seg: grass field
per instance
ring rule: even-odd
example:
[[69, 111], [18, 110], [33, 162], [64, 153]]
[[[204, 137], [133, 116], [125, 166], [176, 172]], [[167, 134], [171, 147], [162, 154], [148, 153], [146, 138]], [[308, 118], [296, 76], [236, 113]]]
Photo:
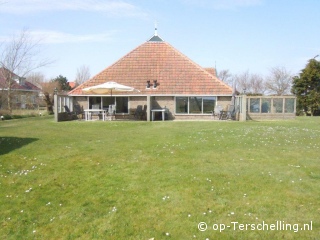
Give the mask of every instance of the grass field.
[[320, 118], [300, 117], [295, 120], [259, 122], [204, 121], [200, 122], [89, 122], [77, 121], [55, 123], [52, 117], [36, 117], [0, 122], [0, 239], [183, 239], [320, 239]]

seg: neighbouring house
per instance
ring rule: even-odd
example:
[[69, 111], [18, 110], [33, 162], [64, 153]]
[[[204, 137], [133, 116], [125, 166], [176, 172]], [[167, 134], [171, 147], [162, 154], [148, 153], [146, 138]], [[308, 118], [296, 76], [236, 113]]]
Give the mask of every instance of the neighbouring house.
[[[142, 44], [114, 63], [84, 83], [69, 92], [68, 96], [72, 98], [73, 105], [79, 105], [84, 109], [90, 109], [97, 105], [102, 109], [114, 104], [116, 105], [116, 118], [125, 118], [129, 119], [134, 117], [134, 112], [141, 106], [149, 112], [156, 109], [167, 109], [166, 118], [170, 120], [179, 119], [210, 119], [212, 111], [216, 105], [220, 105], [226, 109], [231, 102], [233, 92], [232, 88], [217, 78], [214, 68], [203, 68], [191, 60], [162, 39], [155, 30], [155, 34], [146, 42]], [[98, 95], [85, 93], [82, 89], [104, 83], [111, 81], [131, 87], [133, 87], [141, 92], [116, 92], [112, 94]], [[162, 118], [161, 112], [156, 112], [155, 118]]]
[[71, 89], [74, 89], [77, 85], [77, 83], [75, 82], [68, 82], [69, 85]]
[[11, 109], [38, 109], [39, 97], [41, 89], [26, 80], [26, 78], [19, 76], [4, 68], [0, 68], [0, 109], [7, 109], [8, 105], [8, 96], [9, 90], [11, 93]]

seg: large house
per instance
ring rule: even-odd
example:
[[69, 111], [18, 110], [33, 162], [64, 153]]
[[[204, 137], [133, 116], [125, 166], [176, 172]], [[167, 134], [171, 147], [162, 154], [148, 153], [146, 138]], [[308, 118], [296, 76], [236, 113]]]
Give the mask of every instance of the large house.
[[[209, 119], [212, 111], [217, 104], [226, 107], [231, 101], [233, 89], [217, 78], [214, 68], [203, 68], [191, 60], [162, 39], [155, 30], [155, 34], [146, 42], [134, 49], [116, 62], [73, 90], [68, 93], [73, 99], [73, 104], [79, 105], [84, 109], [90, 109], [97, 105], [102, 109], [112, 104], [116, 104], [116, 118], [133, 118], [132, 113], [140, 106], [144, 106], [147, 112], [157, 109], [168, 109], [167, 119]], [[100, 84], [111, 81], [128, 86], [133, 87], [140, 92], [115, 92], [111, 94], [98, 95], [87, 93], [82, 89]]]
[[38, 102], [39, 96], [41, 89], [29, 82], [23, 77], [19, 77], [19, 76], [4, 68], [0, 68], [0, 109], [8, 109], [8, 94], [10, 91], [11, 101], [11, 109], [34, 109], [38, 108]]

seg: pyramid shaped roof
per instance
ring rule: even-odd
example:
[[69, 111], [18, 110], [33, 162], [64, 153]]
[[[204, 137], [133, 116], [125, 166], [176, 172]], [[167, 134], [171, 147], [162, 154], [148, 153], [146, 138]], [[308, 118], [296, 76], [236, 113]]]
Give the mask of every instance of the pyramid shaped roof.
[[[142, 44], [133, 50], [113, 64], [102, 71], [81, 85], [69, 92], [69, 95], [88, 95], [81, 90], [84, 88], [93, 86], [107, 82], [112, 81], [138, 89], [140, 92], [113, 93], [116, 95], [169, 95], [173, 96], [190, 95], [224, 95], [228, 96], [232, 95], [232, 88], [220, 80], [213, 74], [192, 61], [180, 52], [164, 41], [159, 36], [155, 35], [148, 41]], [[157, 87], [153, 89], [153, 81], [157, 79]], [[147, 81], [150, 81], [151, 87], [146, 89]]]

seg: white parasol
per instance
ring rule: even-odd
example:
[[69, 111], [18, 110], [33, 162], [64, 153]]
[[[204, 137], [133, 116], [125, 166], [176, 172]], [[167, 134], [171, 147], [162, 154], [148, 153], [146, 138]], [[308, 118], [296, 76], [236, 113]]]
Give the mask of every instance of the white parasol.
[[116, 83], [117, 82], [107, 82], [102, 84], [82, 89], [82, 91], [89, 93], [100, 94], [105, 94], [110, 93], [112, 97], [112, 92], [129, 91], [135, 91], [140, 92], [140, 91], [132, 87], [131, 87]]

